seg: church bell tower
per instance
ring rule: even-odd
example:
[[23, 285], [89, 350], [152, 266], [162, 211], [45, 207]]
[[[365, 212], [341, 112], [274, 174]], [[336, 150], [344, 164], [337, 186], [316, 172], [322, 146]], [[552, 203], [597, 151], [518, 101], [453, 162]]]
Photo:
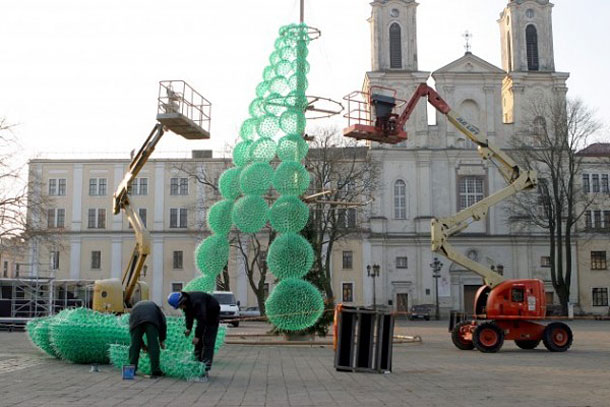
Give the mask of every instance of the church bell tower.
[[508, 72], [516, 71], [521, 72], [555, 72], [553, 45], [552, 20], [552, 10], [553, 4], [546, 0], [511, 0], [500, 16], [499, 22], [501, 35], [503, 68]]
[[503, 122], [516, 124], [515, 132], [525, 131], [533, 119], [527, 116], [532, 104], [558, 97], [565, 98], [567, 91], [566, 83], [569, 73], [556, 72], [554, 60], [552, 22], [552, 12], [553, 4], [548, 0], [510, 0], [502, 12], [498, 21], [501, 35], [502, 65], [507, 74], [503, 82], [502, 95], [502, 102]]
[[372, 71], [396, 70], [417, 71], [418, 67], [417, 56], [416, 17], [416, 9], [418, 5], [414, 0], [376, 0], [371, 3], [372, 13], [369, 23], [371, 24], [372, 61]]

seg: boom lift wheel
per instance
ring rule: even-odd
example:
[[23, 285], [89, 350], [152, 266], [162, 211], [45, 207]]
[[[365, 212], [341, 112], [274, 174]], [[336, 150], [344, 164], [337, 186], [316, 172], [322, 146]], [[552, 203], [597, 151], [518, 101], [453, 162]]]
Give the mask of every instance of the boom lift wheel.
[[451, 333], [452, 342], [458, 349], [463, 350], [470, 350], [474, 349], [474, 345], [472, 339], [466, 339], [465, 336], [471, 329], [472, 323], [467, 321], [463, 321], [455, 325]]
[[516, 345], [520, 348], [523, 349], [529, 350], [534, 349], [538, 346], [541, 340], [537, 339], [538, 340], [515, 340]]
[[570, 347], [573, 340], [573, 335], [569, 326], [561, 322], [554, 322], [547, 325], [543, 333], [543, 337], [542, 339], [545, 346], [550, 352], [566, 352]]
[[499, 326], [492, 322], [485, 322], [478, 326], [473, 333], [473, 345], [480, 351], [486, 353], [494, 353], [499, 351], [503, 344], [504, 340], [504, 333]]

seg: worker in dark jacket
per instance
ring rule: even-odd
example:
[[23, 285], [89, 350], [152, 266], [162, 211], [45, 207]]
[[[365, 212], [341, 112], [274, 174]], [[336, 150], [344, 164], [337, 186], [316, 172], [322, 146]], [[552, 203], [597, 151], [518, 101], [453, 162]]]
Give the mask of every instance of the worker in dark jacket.
[[176, 309], [181, 308], [185, 314], [186, 325], [185, 336], [190, 336], [194, 320], [198, 321], [195, 330], [195, 334], [192, 342], [195, 346], [195, 356], [197, 360], [205, 363], [206, 367], [206, 374], [211, 368], [213, 359], [215, 343], [219, 325], [220, 307], [219, 303], [212, 295], [202, 292], [174, 292], [169, 295], [168, 299], [168, 303]]
[[[134, 365], [137, 371], [140, 350], [148, 351], [151, 365], [151, 377], [165, 376], [160, 367], [160, 348], [164, 349], [167, 332], [166, 318], [159, 306], [152, 301], [144, 300], [137, 303], [131, 311], [129, 322], [129, 326], [131, 338], [131, 344], [129, 352], [129, 358], [130, 364]], [[147, 347], [143, 342], [143, 337], [146, 333], [147, 341]]]

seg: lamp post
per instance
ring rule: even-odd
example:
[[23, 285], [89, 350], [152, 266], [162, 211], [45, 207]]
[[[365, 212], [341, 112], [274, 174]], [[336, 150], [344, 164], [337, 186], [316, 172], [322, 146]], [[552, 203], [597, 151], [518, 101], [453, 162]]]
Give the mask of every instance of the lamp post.
[[376, 277], [379, 277], [380, 271], [380, 266], [376, 264], [374, 264], [371, 268], [371, 265], [367, 265], [367, 275], [373, 279], [373, 309], [376, 310], [376, 286], [375, 281]]
[[443, 263], [439, 261], [437, 257], [435, 257], [433, 262], [429, 265], [432, 269], [433, 273], [433, 277], [435, 280], [435, 299], [436, 303], [435, 316], [436, 320], [440, 319], [439, 299], [438, 296], [438, 279], [441, 277], [440, 272], [443, 266]]

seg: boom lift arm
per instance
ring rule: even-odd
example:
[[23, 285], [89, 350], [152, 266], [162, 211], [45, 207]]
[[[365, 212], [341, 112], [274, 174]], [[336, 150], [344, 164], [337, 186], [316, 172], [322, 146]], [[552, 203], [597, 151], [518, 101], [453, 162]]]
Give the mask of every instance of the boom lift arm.
[[164, 129], [162, 123], [157, 123], [136, 155], [134, 156], [124, 177], [113, 196], [113, 212], [116, 216], [123, 210], [135, 233], [136, 239], [136, 243], [126, 269], [123, 271], [122, 281], [124, 296], [124, 303], [126, 307], [130, 307], [130, 303], [140, 275], [147, 257], [150, 253], [150, 243], [151, 239], [150, 234], [139, 215], [131, 206], [128, 194], [128, 191], [133, 181], [145, 164], [157, 145], [164, 133]]
[[434, 218], [431, 223], [431, 229], [432, 251], [442, 254], [451, 260], [478, 274], [483, 278], [486, 285], [492, 288], [503, 282], [505, 278], [486, 266], [474, 261], [457, 251], [448, 241], [450, 237], [466, 229], [471, 222], [484, 219], [491, 207], [523, 190], [535, 188], [537, 182], [536, 171], [528, 171], [521, 169], [519, 165], [497, 147], [481, 136], [480, 131], [476, 126], [470, 123], [458, 113], [452, 110], [436, 91], [425, 83], [421, 83], [400, 115], [391, 115], [388, 120], [396, 122], [386, 128], [391, 130], [382, 136], [392, 136], [401, 131], [415, 108], [420, 98], [427, 98], [429, 103], [441, 113], [463, 134], [478, 146], [478, 152], [484, 160], [490, 160], [498, 169], [508, 184], [505, 188], [460, 211], [455, 215], [439, 219]]
[[498, 169], [508, 184], [505, 188], [460, 211], [455, 215], [439, 219], [433, 219], [431, 223], [431, 250], [440, 253], [451, 260], [480, 275], [486, 285], [492, 288], [506, 280], [492, 269], [472, 260], [458, 251], [448, 242], [449, 238], [467, 228], [471, 220], [478, 221], [485, 218], [491, 207], [523, 190], [535, 188], [537, 181], [536, 173], [532, 171], [525, 171], [506, 154], [480, 135], [480, 130], [456, 112], [450, 109], [448, 105], [437, 92], [426, 84], [421, 84], [404, 111], [398, 119], [398, 124], [402, 129], [420, 97], [427, 97], [430, 104], [447, 117], [450, 122], [463, 134], [478, 146], [478, 152], [484, 160], [490, 160]]

